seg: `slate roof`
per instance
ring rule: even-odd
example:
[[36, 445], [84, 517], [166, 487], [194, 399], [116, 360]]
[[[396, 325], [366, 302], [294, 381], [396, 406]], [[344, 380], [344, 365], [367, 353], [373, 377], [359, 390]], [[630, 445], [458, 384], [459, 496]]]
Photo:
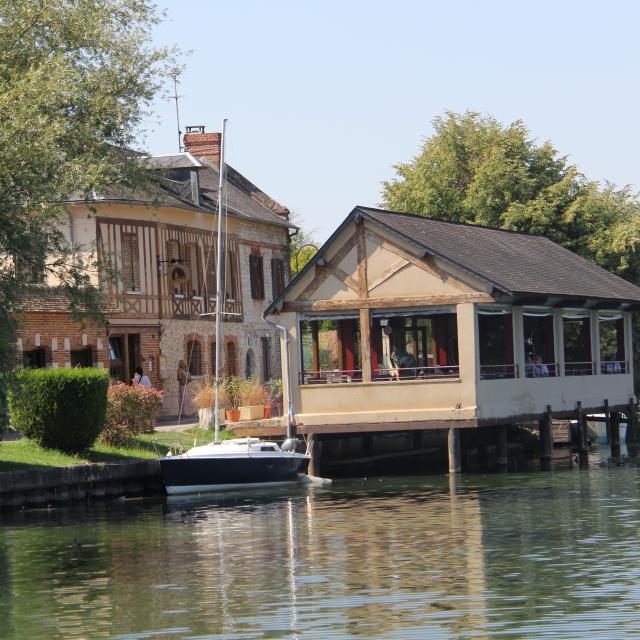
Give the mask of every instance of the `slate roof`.
[[379, 223], [419, 245], [426, 251], [457, 265], [491, 283], [508, 295], [523, 294], [533, 294], [564, 297], [575, 297], [632, 302], [640, 302], [640, 288], [542, 236], [495, 229], [474, 225], [448, 222], [407, 213], [398, 213], [377, 209], [358, 207], [359, 211], [367, 218]]
[[[175, 207], [206, 213], [217, 212], [219, 173], [214, 163], [207, 158], [195, 158], [190, 152], [170, 155], [146, 157], [143, 162], [153, 172], [151, 182], [143, 188], [134, 189], [117, 185], [107, 188], [103, 193], [94, 195], [92, 202], [132, 204]], [[253, 220], [293, 229], [298, 228], [289, 221], [290, 211], [271, 198], [231, 166], [227, 165], [225, 188], [227, 207], [227, 214], [247, 220]], [[190, 173], [192, 169], [197, 171], [200, 185], [200, 203], [196, 204], [192, 198]], [[77, 196], [71, 196], [69, 202], [85, 202], [84, 198]]]

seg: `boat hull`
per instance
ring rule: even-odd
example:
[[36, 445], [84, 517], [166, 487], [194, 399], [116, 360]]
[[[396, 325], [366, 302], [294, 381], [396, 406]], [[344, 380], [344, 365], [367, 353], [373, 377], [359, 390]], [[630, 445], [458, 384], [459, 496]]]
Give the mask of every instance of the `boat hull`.
[[304, 456], [275, 456], [271, 457], [187, 458], [182, 457], [164, 458], [160, 460], [166, 490], [169, 495], [218, 491], [242, 488], [250, 488], [274, 486], [297, 481], [299, 472], [305, 472], [309, 460]]

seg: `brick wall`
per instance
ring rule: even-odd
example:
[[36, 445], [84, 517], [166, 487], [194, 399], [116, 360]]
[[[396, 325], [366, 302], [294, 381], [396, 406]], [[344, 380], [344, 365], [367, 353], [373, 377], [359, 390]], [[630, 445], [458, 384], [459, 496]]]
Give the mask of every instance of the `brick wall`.
[[79, 351], [85, 349], [91, 349], [91, 363], [98, 368], [109, 369], [109, 359], [107, 333], [106, 328], [100, 323], [93, 321], [87, 321], [83, 323], [74, 322], [70, 314], [58, 313], [30, 312], [19, 317], [18, 340], [18, 350], [24, 352], [40, 348], [44, 350], [46, 366], [53, 368], [66, 367], [71, 367], [72, 351]]

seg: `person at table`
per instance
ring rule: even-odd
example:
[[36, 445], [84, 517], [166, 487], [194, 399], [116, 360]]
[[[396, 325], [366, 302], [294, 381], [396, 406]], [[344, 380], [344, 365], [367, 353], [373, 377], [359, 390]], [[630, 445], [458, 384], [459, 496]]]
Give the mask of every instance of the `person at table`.
[[397, 363], [399, 374], [401, 378], [412, 378], [416, 376], [416, 372], [417, 360], [411, 351], [413, 347], [412, 345], [407, 345], [407, 349], [397, 354]]
[[549, 377], [549, 370], [547, 364], [543, 363], [541, 355], [537, 355], [535, 359], [534, 370], [537, 374], [537, 376], [534, 372], [535, 377]]

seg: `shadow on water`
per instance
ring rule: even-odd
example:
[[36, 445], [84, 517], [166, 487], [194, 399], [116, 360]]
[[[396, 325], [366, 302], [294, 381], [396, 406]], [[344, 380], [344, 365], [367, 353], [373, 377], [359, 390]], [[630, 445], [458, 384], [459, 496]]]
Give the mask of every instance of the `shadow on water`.
[[636, 467], [608, 467], [605, 450], [592, 456], [590, 469], [542, 473], [445, 475], [341, 480], [326, 488], [300, 487], [265, 491], [122, 501], [61, 509], [24, 512], [0, 519], [0, 617], [4, 622], [2, 638], [47, 637], [90, 638], [330, 638], [637, 638], [640, 628], [635, 612], [640, 606], [640, 554], [636, 545], [640, 519], [639, 481]]

